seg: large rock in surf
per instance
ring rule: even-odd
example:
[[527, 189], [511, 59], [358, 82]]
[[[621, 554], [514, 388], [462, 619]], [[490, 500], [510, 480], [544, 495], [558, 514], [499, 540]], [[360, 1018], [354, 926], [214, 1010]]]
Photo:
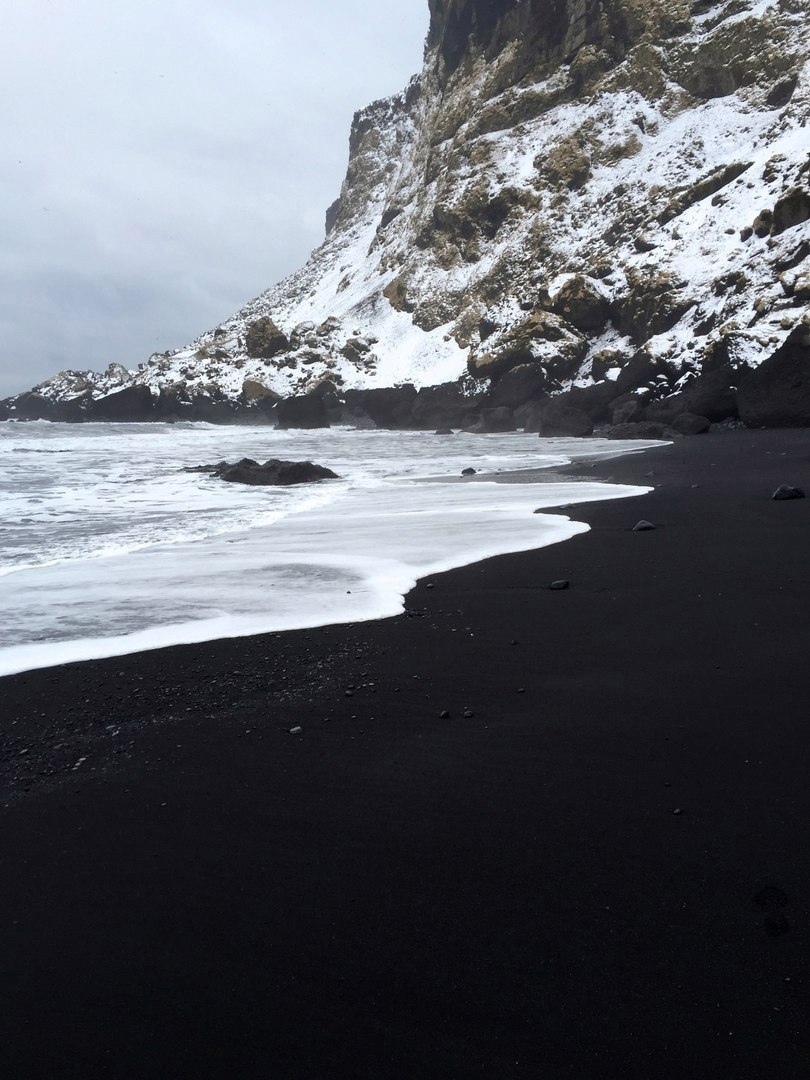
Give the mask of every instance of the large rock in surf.
[[276, 459], [270, 459], [261, 464], [252, 459], [245, 458], [235, 463], [221, 462], [211, 465], [189, 467], [183, 471], [209, 473], [227, 482], [240, 483], [252, 486], [288, 486], [316, 482], [327, 479], [338, 479], [337, 475], [332, 470], [308, 461], [299, 462]]

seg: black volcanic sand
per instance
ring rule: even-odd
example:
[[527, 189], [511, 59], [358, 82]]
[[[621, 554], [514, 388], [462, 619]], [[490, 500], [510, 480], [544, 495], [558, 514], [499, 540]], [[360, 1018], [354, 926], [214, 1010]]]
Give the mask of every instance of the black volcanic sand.
[[[406, 616], [374, 623], [211, 643], [15, 676], [0, 681], [3, 706], [0, 926], [0, 1075], [10, 1078], [374, 1078], [477, 1077], [806, 1078], [810, 1054], [810, 499], [775, 503], [769, 495], [782, 482], [810, 489], [810, 432], [740, 432], [699, 437], [586, 469], [590, 476], [656, 485], [652, 495], [577, 508], [593, 532], [540, 551], [495, 559], [421, 583], [408, 598]], [[653, 532], [630, 531], [642, 516], [659, 526]], [[570, 590], [547, 589], [563, 577]]]

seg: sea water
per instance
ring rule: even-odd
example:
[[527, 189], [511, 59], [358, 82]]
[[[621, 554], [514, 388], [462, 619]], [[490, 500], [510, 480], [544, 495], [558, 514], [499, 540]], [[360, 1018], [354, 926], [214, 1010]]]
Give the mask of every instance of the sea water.
[[[587, 457], [608, 457], [650, 445], [592, 440], [542, 440], [527, 434], [439, 436], [423, 432], [361, 431], [339, 428], [313, 432], [190, 424], [111, 424], [73, 425], [3, 422], [0, 427], [0, 675], [78, 660], [117, 655], [175, 644], [390, 616], [402, 611], [404, 594], [422, 577], [499, 554], [545, 546], [586, 531], [587, 526], [562, 514], [535, 514], [535, 510], [640, 494], [648, 489], [547, 477], [542, 472]], [[183, 467], [241, 458], [311, 460], [334, 470], [340, 479], [293, 487], [248, 487], [185, 471]], [[475, 468], [476, 476], [462, 480], [463, 468]]]

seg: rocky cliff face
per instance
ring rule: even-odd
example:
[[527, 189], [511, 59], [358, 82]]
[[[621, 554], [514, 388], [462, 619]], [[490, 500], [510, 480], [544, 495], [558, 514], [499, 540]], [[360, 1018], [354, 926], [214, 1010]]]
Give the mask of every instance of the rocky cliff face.
[[347, 392], [410, 383], [417, 388], [458, 381], [462, 394], [484, 405], [516, 407], [553, 394], [576, 394], [603, 418], [627, 391], [648, 402], [682, 390], [701, 372], [725, 371], [727, 390], [782, 349], [803, 357], [810, 331], [810, 72], [806, 0], [696, 0], [432, 0], [423, 71], [403, 93], [358, 112], [351, 131], [349, 168], [338, 200], [327, 214], [327, 237], [305, 266], [180, 352], [155, 356], [136, 373], [64, 373], [37, 389], [36, 398], [81, 402], [140, 385], [160, 396], [162, 414], [180, 411], [189, 400], [220, 402], [237, 411], [315, 390], [335, 410]]

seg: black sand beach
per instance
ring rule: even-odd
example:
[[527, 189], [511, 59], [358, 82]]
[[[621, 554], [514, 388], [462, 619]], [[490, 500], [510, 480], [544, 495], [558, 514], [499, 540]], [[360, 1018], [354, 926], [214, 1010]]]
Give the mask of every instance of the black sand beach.
[[[399, 619], [174, 649], [26, 674], [1, 680], [0, 1076], [10, 1078], [308, 1078], [622, 1077], [635, 1078], [805, 1078], [810, 1060], [810, 499], [774, 503], [769, 496], [781, 482], [810, 489], [810, 431], [736, 432], [698, 437], [590, 468], [589, 476], [655, 485], [654, 494], [574, 509], [593, 532], [552, 548], [491, 560], [419, 584]], [[631, 532], [640, 517], [657, 524], [653, 532]]]

